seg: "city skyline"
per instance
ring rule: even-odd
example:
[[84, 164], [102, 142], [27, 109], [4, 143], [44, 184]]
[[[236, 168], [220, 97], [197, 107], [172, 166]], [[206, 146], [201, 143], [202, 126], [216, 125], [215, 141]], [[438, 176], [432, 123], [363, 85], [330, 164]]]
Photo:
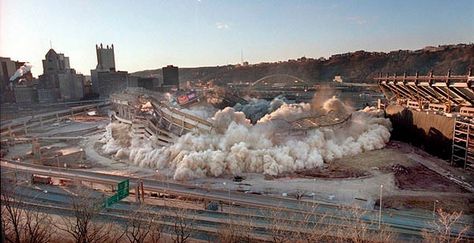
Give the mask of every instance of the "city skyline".
[[358, 50], [377, 51], [387, 51], [401, 49], [419, 49], [429, 45], [468, 43], [474, 41], [473, 1], [396, 1], [368, 1], [363, 3], [352, 1], [304, 1], [218, 2], [214, 1], [148, 2], [133, 5], [127, 4], [123, 1], [104, 1], [100, 2], [84, 1], [75, 2], [49, 1], [40, 2], [28, 1], [15, 2], [7, 0], [0, 3], [0, 56], [30, 62], [33, 66], [32, 72], [36, 76], [42, 73], [41, 61], [52, 43], [53, 49], [70, 57], [71, 67], [88, 76], [96, 65], [95, 44], [115, 45], [117, 69], [132, 72], [148, 69], [154, 69], [171, 64], [183, 67], [214, 66], [240, 63], [242, 51], [245, 61], [252, 63], [282, 61], [304, 56], [316, 58]]

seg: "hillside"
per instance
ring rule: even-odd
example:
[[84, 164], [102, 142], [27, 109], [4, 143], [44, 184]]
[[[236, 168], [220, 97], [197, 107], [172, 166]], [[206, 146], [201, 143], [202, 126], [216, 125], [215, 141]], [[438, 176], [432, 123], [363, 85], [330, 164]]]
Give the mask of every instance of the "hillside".
[[[372, 78], [378, 76], [380, 72], [393, 74], [406, 72], [413, 75], [418, 70], [422, 76], [432, 70], [437, 74], [445, 74], [450, 68], [453, 74], [465, 74], [469, 68], [474, 67], [474, 44], [460, 44], [456, 45], [447, 45], [435, 47], [426, 47], [417, 51], [405, 50], [392, 51], [388, 53], [359, 51], [334, 55], [327, 59], [323, 58], [316, 59], [303, 57], [296, 60], [290, 60], [281, 62], [252, 64], [247, 66], [236, 65], [190, 68], [180, 68], [180, 82], [195, 81], [213, 81], [219, 84], [223, 84], [231, 82], [251, 82], [270, 74], [289, 74], [313, 82], [320, 82], [331, 81], [335, 75], [342, 75], [345, 82], [373, 82]], [[131, 75], [145, 77], [162, 77], [161, 69], [136, 72]]]

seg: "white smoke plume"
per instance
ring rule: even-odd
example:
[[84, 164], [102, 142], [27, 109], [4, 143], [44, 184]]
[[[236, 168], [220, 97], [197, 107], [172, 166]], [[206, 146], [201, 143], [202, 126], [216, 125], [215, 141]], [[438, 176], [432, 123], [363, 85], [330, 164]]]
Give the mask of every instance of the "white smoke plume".
[[277, 109], [284, 104], [288, 102], [284, 96], [278, 96], [271, 101], [269, 101], [262, 99], [251, 99], [247, 104], [243, 105], [239, 103], [233, 107], [236, 111], [240, 111], [244, 113], [247, 118], [254, 124], [268, 113], [271, 113]]
[[206, 119], [211, 119], [216, 112], [218, 110], [211, 105], [207, 104], [208, 105], [195, 105], [190, 107], [189, 109], [185, 108], [181, 108], [180, 111], [187, 113], [191, 115], [197, 116]]
[[10, 77], [10, 82], [14, 81], [16, 79], [21, 77], [27, 73], [31, 71], [32, 65], [28, 64], [30, 63], [26, 63], [23, 65], [18, 69], [16, 71], [13, 76]]
[[[239, 112], [229, 107], [217, 112], [212, 119], [215, 127], [215, 132], [208, 134], [202, 134], [188, 133], [178, 138], [176, 142], [170, 146], [161, 147], [154, 145], [151, 141], [134, 138], [129, 138], [130, 146], [124, 146], [127, 136], [122, 135], [120, 139], [110, 135], [103, 137], [107, 141], [104, 147], [104, 151], [122, 158], [126, 158], [133, 163], [141, 166], [162, 169], [171, 169], [174, 173], [174, 180], [187, 180], [209, 176], [218, 177], [226, 174], [237, 175], [244, 173], [262, 173], [270, 175], [278, 175], [282, 173], [315, 168], [339, 158], [355, 155], [367, 151], [383, 148], [389, 140], [391, 125], [389, 120], [381, 117], [377, 112], [368, 108], [352, 113], [352, 118], [342, 126], [336, 127], [327, 127], [310, 130], [305, 135], [285, 137], [284, 142], [276, 139], [281, 128], [273, 125], [273, 119], [293, 120], [298, 117], [304, 117], [315, 112], [323, 113], [334, 112], [343, 112], [348, 109], [344, 104], [335, 98], [327, 100], [320, 109], [313, 109], [312, 105], [304, 103], [293, 105], [283, 104], [273, 112], [261, 118], [257, 124], [252, 125], [243, 112]], [[107, 130], [108, 134], [117, 129], [115, 124], [110, 124]]]

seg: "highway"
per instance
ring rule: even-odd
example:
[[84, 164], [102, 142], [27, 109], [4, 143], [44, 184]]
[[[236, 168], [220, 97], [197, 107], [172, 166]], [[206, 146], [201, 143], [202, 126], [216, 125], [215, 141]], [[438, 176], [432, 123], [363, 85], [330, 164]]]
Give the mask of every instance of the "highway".
[[11, 120], [3, 121], [0, 127], [1, 137], [4, 138], [8, 136], [12, 133], [23, 132], [27, 133], [28, 129], [34, 127], [38, 126], [42, 126], [47, 123], [58, 121], [65, 117], [72, 117], [79, 114], [83, 113], [91, 109], [107, 106], [111, 103], [108, 101], [92, 104], [73, 107], [66, 109], [55, 111], [53, 111], [35, 115], [21, 117]]
[[[177, 206], [173, 206], [173, 201], [169, 205], [161, 206], [147, 206], [146, 211], [137, 204], [128, 202], [119, 202], [100, 212], [100, 218], [111, 220], [116, 223], [122, 224], [126, 223], [127, 218], [132, 214], [155, 214], [159, 219], [158, 223], [162, 225], [163, 229], [168, 233], [172, 232], [173, 222], [177, 220], [185, 220], [192, 225], [193, 231], [193, 238], [204, 240], [213, 239], [221, 229], [226, 228], [229, 223], [233, 227], [251, 228], [251, 232], [244, 232], [251, 234], [252, 238], [264, 241], [270, 241], [273, 233], [274, 235], [276, 226], [280, 234], [285, 234], [289, 235], [303, 232], [311, 234], [313, 227], [322, 228], [326, 227], [333, 229], [347, 228], [349, 230], [354, 225], [348, 225], [347, 222], [334, 220], [327, 222], [327, 218], [316, 217], [311, 214], [303, 215], [294, 214], [289, 215], [285, 214], [276, 214], [272, 211], [267, 211], [260, 209], [252, 208], [248, 208], [233, 210], [232, 213], [195, 209], [189, 209], [184, 211]], [[73, 200], [73, 196], [65, 191], [53, 190], [49, 187], [45, 186], [41, 188], [36, 185], [36, 189], [24, 186], [20, 186], [15, 189], [15, 196], [22, 201], [25, 206], [29, 206], [34, 209], [62, 216], [72, 216], [71, 203]], [[410, 235], [400, 235], [398, 239], [405, 240], [415, 240], [414, 236]], [[377, 225], [369, 225], [369, 232], [377, 232]], [[97, 200], [101, 196], [97, 194], [87, 198], [91, 200]], [[332, 235], [337, 232], [328, 232], [327, 234]], [[142, 217], [146, 220], [146, 216]]]
[[[231, 192], [220, 190], [212, 190], [176, 183], [167, 183], [156, 180], [142, 179], [146, 191], [151, 192], [165, 192], [171, 194], [198, 199], [205, 199], [227, 203], [231, 201], [236, 205], [246, 206], [248, 208], [271, 209], [283, 210], [293, 214], [298, 213], [302, 215], [312, 211], [314, 205], [306, 201], [300, 201], [288, 198], [274, 197], [236, 192]], [[120, 181], [127, 179], [127, 177], [114, 175], [102, 174], [93, 172], [77, 170], [56, 168], [2, 160], [1, 164], [2, 170], [15, 170], [49, 176], [63, 178], [75, 179], [95, 183], [109, 185], [114, 185]], [[400, 211], [384, 209], [381, 217], [383, 226], [388, 226], [404, 238], [419, 237], [422, 229], [432, 229], [433, 214], [427, 214]], [[316, 202], [315, 215], [329, 215], [333, 218], [349, 218], [353, 217], [348, 208], [342, 208], [338, 205], [321, 202]], [[370, 210], [361, 218], [367, 222], [373, 222], [378, 220], [378, 210]], [[472, 223], [472, 218], [464, 217], [464, 222], [456, 224], [452, 232], [455, 233], [463, 227]], [[131, 188], [133, 188], [139, 178], [130, 178]], [[467, 234], [469, 238], [474, 238], [474, 233], [471, 229]], [[250, 214], [255, 214], [255, 212], [250, 212]]]

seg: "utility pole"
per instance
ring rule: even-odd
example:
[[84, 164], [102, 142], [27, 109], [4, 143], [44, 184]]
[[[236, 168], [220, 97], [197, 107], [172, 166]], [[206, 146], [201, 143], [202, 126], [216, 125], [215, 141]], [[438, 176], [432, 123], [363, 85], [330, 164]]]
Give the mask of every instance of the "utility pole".
[[140, 203], [140, 186], [139, 182], [138, 182], [135, 187], [135, 194], [136, 202], [139, 203]]
[[378, 222], [378, 226], [379, 230], [381, 229], [381, 225], [382, 209], [382, 195], [383, 185], [380, 185], [380, 198], [379, 209]]
[[144, 203], [144, 184], [142, 180], [140, 180], [140, 184], [141, 194], [141, 202]]

